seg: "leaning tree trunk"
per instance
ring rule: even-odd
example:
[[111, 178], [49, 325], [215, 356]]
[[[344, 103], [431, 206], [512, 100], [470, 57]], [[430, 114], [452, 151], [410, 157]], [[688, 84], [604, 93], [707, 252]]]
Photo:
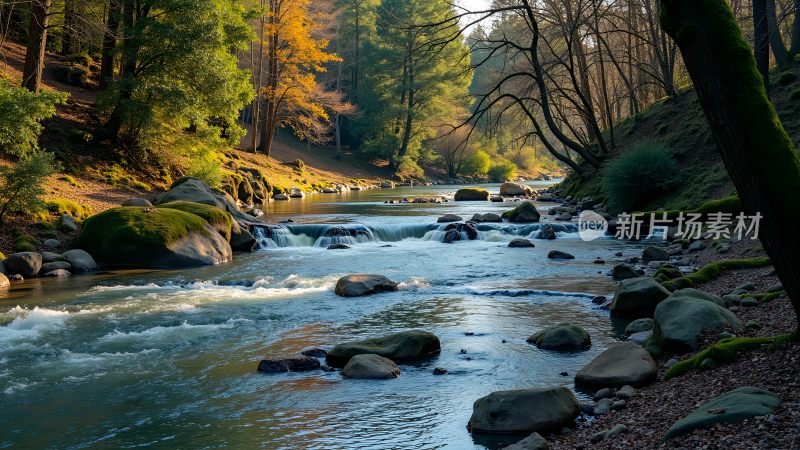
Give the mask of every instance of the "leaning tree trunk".
[[761, 75], [768, 95], [769, 95], [769, 31], [766, 0], [752, 0], [754, 34], [754, 50], [757, 69]]
[[735, 21], [734, 15], [725, 0], [663, 0], [662, 24], [678, 44], [725, 165], [739, 195], [746, 213], [752, 215], [758, 212], [762, 215], [759, 237], [789, 296], [796, 313], [800, 316], [800, 265], [797, 260], [800, 250], [800, 175], [800, 157], [795, 146], [783, 127], [767, 95], [752, 53]]
[[776, 0], [766, 0], [766, 7], [767, 21], [769, 29], [769, 35], [770, 47], [775, 58], [776, 64], [780, 67], [786, 66], [789, 61], [789, 56], [788, 51], [783, 41], [781, 34], [777, 17]]
[[114, 77], [114, 49], [116, 48], [119, 29], [120, 16], [122, 12], [122, 0], [109, 0], [108, 16], [103, 35], [100, 76], [100, 85], [104, 88], [110, 84]]
[[45, 52], [48, 26], [51, 4], [51, 0], [36, 0], [31, 2], [31, 11], [29, 24], [27, 32], [27, 43], [26, 54], [23, 71], [23, 87], [33, 92], [38, 92], [41, 87], [41, 82], [43, 70], [45, 62]]

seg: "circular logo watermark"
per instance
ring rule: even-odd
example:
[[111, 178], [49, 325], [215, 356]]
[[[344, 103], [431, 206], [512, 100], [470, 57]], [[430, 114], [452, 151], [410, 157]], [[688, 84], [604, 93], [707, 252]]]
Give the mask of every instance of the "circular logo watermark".
[[580, 238], [585, 241], [592, 241], [604, 236], [608, 229], [608, 222], [603, 216], [593, 211], [584, 211], [579, 215], [578, 222], [578, 229]]

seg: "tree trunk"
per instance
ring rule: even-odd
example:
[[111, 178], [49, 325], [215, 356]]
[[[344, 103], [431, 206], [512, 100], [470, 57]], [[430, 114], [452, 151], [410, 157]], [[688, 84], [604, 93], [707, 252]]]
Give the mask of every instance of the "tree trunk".
[[754, 49], [756, 64], [758, 71], [762, 77], [764, 86], [769, 96], [769, 30], [767, 16], [766, 0], [752, 0], [753, 15], [754, 35]]
[[24, 62], [22, 86], [33, 92], [39, 92], [41, 86], [41, 82], [45, 61], [45, 54], [48, 26], [51, 4], [51, 0], [33, 0], [30, 5], [31, 9], [30, 18], [27, 34], [27, 44], [25, 62]]
[[270, 153], [276, 130], [279, 125], [280, 119], [279, 115], [280, 111], [278, 88], [278, 78], [279, 74], [278, 59], [278, 51], [279, 39], [277, 27], [278, 19], [280, 13], [279, 3], [275, 0], [269, 0], [270, 6], [270, 13], [269, 20], [271, 32], [269, 39], [267, 53], [268, 70], [267, 71], [267, 87], [269, 92], [265, 100], [264, 105], [266, 110], [264, 119], [261, 128], [261, 140], [256, 150], [262, 152], [268, 157]]
[[800, 248], [800, 197], [794, 194], [800, 191], [800, 156], [777, 116], [775, 109], [768, 97], [751, 52], [725, 0], [663, 0], [662, 24], [678, 44], [727, 170], [738, 192], [746, 213], [752, 215], [758, 212], [763, 216], [760, 223], [759, 237], [789, 296], [796, 313], [800, 314], [800, 266], [797, 262]]
[[794, 0], [794, 21], [792, 29], [792, 34], [790, 52], [792, 55], [796, 55], [800, 54], [800, 0]]
[[402, 159], [407, 153], [410, 141], [413, 124], [415, 87], [414, 84], [414, 72], [413, 61], [409, 63], [408, 74], [408, 89], [406, 113], [403, 136], [402, 139], [401, 146], [398, 153], [398, 158], [395, 162], [396, 167], [399, 167], [399, 164]]
[[104, 32], [102, 48], [100, 78], [100, 84], [102, 88], [107, 87], [114, 78], [114, 57], [113, 52], [117, 44], [117, 40], [119, 29], [119, 23], [122, 6], [121, 0], [109, 0], [108, 15]]
[[62, 30], [62, 42], [61, 55], [68, 55], [73, 53], [73, 38], [75, 35], [75, 19], [74, 0], [64, 0], [64, 24]]
[[775, 58], [776, 64], [780, 67], [784, 67], [787, 63], [789, 59], [788, 51], [781, 36], [777, 16], [775, 0], [766, 0], [766, 12], [769, 34], [770, 47]]

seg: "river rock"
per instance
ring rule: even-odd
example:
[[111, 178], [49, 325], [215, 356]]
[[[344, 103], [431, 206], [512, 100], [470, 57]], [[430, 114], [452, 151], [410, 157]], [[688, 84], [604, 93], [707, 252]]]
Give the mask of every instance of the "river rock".
[[41, 244], [46, 248], [53, 249], [57, 249], [61, 247], [62, 245], [61, 241], [60, 241], [56, 239], [47, 239]]
[[61, 261], [66, 261], [66, 259], [61, 255], [57, 253], [49, 252], [41, 252], [42, 260], [43, 264], [46, 263]]
[[132, 198], [124, 201], [121, 205], [122, 206], [148, 207], [153, 207], [154, 205], [148, 200], [141, 198]]
[[571, 221], [573, 217], [572, 214], [571, 214], [567, 212], [563, 212], [565, 213], [561, 213], [555, 220], [562, 221]]
[[517, 223], [528, 223], [539, 222], [540, 218], [540, 214], [537, 209], [534, 203], [530, 201], [523, 201], [520, 205], [513, 209], [502, 214], [502, 218], [506, 219], [510, 222]]
[[481, 188], [464, 188], [458, 190], [455, 195], [454, 198], [455, 201], [488, 201], [490, 197], [490, 193], [486, 190]]
[[277, 201], [286, 201], [290, 200], [290, 197], [287, 195], [283, 193], [279, 193], [274, 195], [273, 194], [273, 199]]
[[572, 255], [568, 253], [561, 251], [555, 250], [551, 250], [548, 254], [547, 258], [551, 259], [560, 260], [565, 260], [574, 259], [576, 258]]
[[616, 287], [615, 294], [610, 307], [612, 313], [618, 316], [634, 318], [648, 317], [652, 317], [657, 305], [671, 294], [667, 289], [650, 277], [644, 277], [627, 279], [619, 282]]
[[381, 275], [367, 274], [354, 274], [340, 278], [337, 282], [335, 289], [335, 294], [344, 297], [352, 297], [363, 296], [383, 292], [398, 291], [398, 283], [392, 281], [386, 277]]
[[561, 323], [537, 332], [528, 338], [527, 342], [534, 344], [543, 349], [563, 350], [570, 349], [579, 349], [591, 347], [591, 340], [589, 335], [582, 327], [568, 323]]
[[493, 213], [489, 213], [485, 214], [474, 214], [471, 220], [472, 222], [481, 223], [498, 223], [502, 222], [502, 218], [498, 215]]
[[71, 272], [90, 272], [98, 269], [98, 265], [90, 254], [83, 250], [79, 249], [74, 249], [63, 253], [61, 256], [71, 265]]
[[649, 318], [643, 318], [632, 321], [625, 329], [625, 333], [629, 335], [646, 331], [650, 331], [653, 329], [654, 323], [653, 319]]
[[451, 214], [446, 214], [442, 216], [441, 216], [437, 219], [437, 223], [444, 223], [459, 222], [463, 220], [463, 218], [457, 215]]
[[503, 447], [503, 450], [548, 450], [550, 447], [548, 443], [542, 436], [537, 433], [532, 433], [532, 434], [518, 442], [509, 446]]
[[668, 252], [664, 249], [659, 247], [652, 246], [645, 248], [642, 255], [642, 259], [645, 261], [668, 261], [669, 257]]
[[723, 394], [702, 405], [693, 412], [670, 427], [664, 437], [665, 441], [691, 432], [698, 429], [710, 428], [719, 423], [738, 423], [751, 418], [761, 416], [769, 416], [782, 401], [775, 393], [755, 387], [746, 387], [737, 388]]
[[644, 345], [647, 341], [653, 334], [653, 330], [647, 330], [649, 331], [644, 331], [630, 334], [627, 341], [635, 343], [639, 345]]
[[97, 260], [105, 264], [130, 267], [175, 267], [216, 264], [228, 261], [232, 258], [232, 250], [228, 241], [202, 217], [176, 209], [161, 208], [119, 207], [107, 210], [86, 220], [76, 241], [77, 246], [85, 250]]
[[698, 252], [703, 250], [707, 247], [705, 242], [701, 240], [698, 240], [693, 242], [689, 245], [688, 250], [690, 252]]
[[8, 273], [21, 275], [25, 278], [30, 278], [35, 276], [40, 272], [42, 265], [42, 258], [41, 254], [34, 252], [22, 252], [9, 255], [3, 262]]
[[530, 241], [530, 240], [522, 238], [514, 238], [508, 245], [508, 247], [515, 248], [531, 248], [536, 246]]
[[389, 379], [399, 377], [401, 371], [397, 365], [391, 360], [375, 354], [360, 354], [352, 357], [342, 370], [341, 375], [347, 378], [360, 379]]
[[630, 430], [626, 425], [622, 424], [618, 424], [610, 429], [597, 433], [593, 435], [589, 439], [591, 443], [597, 443], [606, 440], [610, 439], [620, 434], [626, 433]]
[[256, 248], [257, 242], [252, 233], [245, 227], [240, 225], [234, 221], [232, 224], [230, 240], [229, 241], [233, 251], [250, 252]]
[[713, 302], [702, 299], [674, 293], [670, 297], [658, 304], [655, 310], [654, 325], [654, 337], [663, 350], [676, 353], [685, 353], [699, 349], [699, 336], [703, 333], [721, 329], [729, 326], [736, 331], [744, 330], [741, 321], [729, 310]]
[[40, 272], [40, 277], [59, 278], [66, 278], [71, 276], [71, 272], [65, 269], [55, 269], [55, 270], [44, 272], [45, 271]]
[[621, 342], [613, 344], [578, 372], [575, 377], [576, 386], [592, 390], [596, 390], [606, 387], [620, 387], [626, 385], [640, 387], [648, 385], [655, 379], [657, 372], [656, 364], [650, 354], [639, 345], [629, 342]]
[[374, 354], [385, 357], [397, 362], [414, 361], [439, 353], [441, 349], [440, 341], [437, 336], [431, 333], [419, 330], [411, 330], [380, 337], [340, 344], [335, 346], [326, 356], [327, 363], [333, 367], [344, 367], [353, 356], [360, 354]]
[[1, 272], [0, 273], [0, 291], [4, 291], [9, 289], [10, 287], [10, 282], [8, 278]]
[[55, 261], [57, 262], [43, 263], [40, 270], [41, 273], [46, 273], [54, 271], [60, 269], [67, 270], [71, 270], [71, 264], [65, 261]]
[[613, 400], [609, 398], [603, 398], [598, 400], [593, 409], [593, 415], [598, 416], [608, 414], [611, 412], [613, 404]]
[[72, 232], [77, 231], [78, 227], [77, 223], [73, 217], [67, 214], [60, 215], [59, 224], [59, 228], [63, 231], [68, 232]]
[[634, 269], [634, 268], [629, 265], [620, 263], [614, 266], [611, 271], [611, 276], [614, 281], [620, 281], [633, 278], [637, 278], [643, 276]]
[[624, 400], [629, 399], [635, 397], [637, 393], [636, 389], [628, 385], [626, 385], [617, 390], [616, 395], [619, 398]]
[[243, 220], [248, 222], [255, 221], [255, 217], [251, 216], [240, 211], [231, 195], [219, 190], [212, 188], [200, 179], [192, 177], [182, 177], [174, 182], [168, 191], [158, 196], [153, 202], [156, 206], [175, 201], [185, 201], [213, 206], [229, 213], [236, 219]]
[[334, 243], [336, 244], [332, 244], [327, 247], [328, 250], [333, 250], [350, 249], [351, 247], [345, 244], [339, 243]]
[[531, 195], [533, 191], [530, 187], [521, 184], [508, 182], [504, 183], [500, 187], [500, 196], [526, 196]]
[[477, 400], [473, 406], [473, 411], [469, 424], [472, 433], [518, 433], [548, 431], [558, 429], [572, 422], [580, 413], [581, 405], [570, 390], [565, 387], [560, 386], [548, 388], [535, 388], [501, 391], [497, 391]]
[[557, 238], [556, 233], [554, 229], [550, 224], [546, 224], [536, 233], [535, 239], [548, 240], [553, 240]]
[[258, 371], [263, 372], [277, 373], [286, 372], [301, 372], [319, 369], [321, 365], [320, 361], [315, 358], [303, 355], [293, 355], [287, 357], [272, 359], [267, 359], [261, 360], [258, 366]]

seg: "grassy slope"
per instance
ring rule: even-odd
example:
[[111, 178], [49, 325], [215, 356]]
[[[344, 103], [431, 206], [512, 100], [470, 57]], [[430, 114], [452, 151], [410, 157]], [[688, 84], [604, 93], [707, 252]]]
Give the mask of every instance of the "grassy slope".
[[[654, 210], [660, 207], [668, 209], [686, 209], [698, 206], [707, 200], [724, 197], [735, 191], [722, 162], [695, 93], [693, 89], [684, 89], [674, 98], [662, 100], [648, 109], [617, 124], [615, 129], [616, 147], [611, 150], [611, 159], [618, 157], [638, 142], [647, 141], [666, 142], [670, 147], [684, 177], [678, 188], [660, 197], [652, 199], [642, 210]], [[795, 81], [787, 85], [778, 84], [779, 75], [773, 71], [771, 92], [773, 101], [786, 129], [796, 144], [800, 144], [800, 99], [793, 100], [789, 97], [793, 91], [800, 90], [800, 81]], [[597, 174], [586, 180], [580, 180], [572, 175], [561, 185], [569, 193], [579, 198], [585, 196], [602, 198], [602, 174]], [[800, 62], [791, 69], [800, 75]]]

